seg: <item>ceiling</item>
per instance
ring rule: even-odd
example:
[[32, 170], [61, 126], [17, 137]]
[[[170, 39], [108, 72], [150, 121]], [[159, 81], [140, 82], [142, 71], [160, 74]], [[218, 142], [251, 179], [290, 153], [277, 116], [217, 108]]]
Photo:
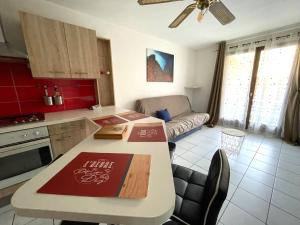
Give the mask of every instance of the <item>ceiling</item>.
[[228, 25], [222, 26], [209, 12], [200, 24], [196, 19], [197, 14], [196, 9], [177, 29], [171, 29], [167, 27], [185, 7], [195, 1], [187, 0], [156, 5], [140, 6], [136, 0], [47, 0], [49, 1], [102, 19], [112, 23], [120, 25], [173, 42], [196, 49], [215, 43], [222, 40], [229, 40], [293, 24], [300, 23], [300, 0], [222, 0], [225, 5], [229, 8], [237, 19]]

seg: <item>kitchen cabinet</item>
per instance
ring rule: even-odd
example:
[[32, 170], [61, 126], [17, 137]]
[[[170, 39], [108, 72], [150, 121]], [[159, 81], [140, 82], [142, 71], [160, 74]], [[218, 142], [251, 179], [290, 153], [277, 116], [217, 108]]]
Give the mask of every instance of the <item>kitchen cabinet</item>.
[[23, 185], [26, 181], [22, 182], [21, 182], [11, 186], [1, 189], [0, 190], [0, 201], [6, 198], [7, 197], [11, 196], [17, 189]]
[[102, 39], [98, 38], [97, 42], [97, 46], [99, 62], [100, 77], [101, 78], [97, 79], [98, 93], [100, 100], [99, 100], [101, 105], [104, 106], [114, 105], [114, 97], [113, 76], [112, 65], [111, 56], [111, 52], [110, 41], [105, 39]]
[[51, 144], [53, 155], [54, 158], [58, 156], [60, 154], [64, 154], [82, 141], [88, 136], [94, 132], [98, 127], [88, 120], [84, 119], [82, 120], [74, 121], [70, 122], [51, 125], [48, 126], [48, 128]]
[[31, 14], [23, 12], [20, 12], [20, 18], [29, 60], [33, 77], [60, 78], [68, 78], [91, 79], [99, 78], [99, 65], [97, 51], [97, 44], [96, 31], [73, 25]]
[[64, 30], [64, 24], [61, 22], [41, 17], [26, 13], [21, 12], [20, 15], [21, 19], [21, 23], [24, 36], [32, 73], [33, 77], [42, 77], [65, 78], [69, 77], [70, 71], [69, 61], [68, 56], [68, 52], [66, 42]]
[[95, 74], [99, 75], [97, 51], [97, 47], [96, 32], [92, 30], [69, 24], [64, 24], [68, 52], [69, 54], [70, 66], [71, 78], [95, 78]]
[[54, 158], [58, 156], [59, 154], [63, 154], [70, 150], [84, 139], [84, 137], [82, 136], [80, 131], [75, 131], [73, 132], [65, 133], [57, 135], [50, 136], [51, 143], [53, 155]]

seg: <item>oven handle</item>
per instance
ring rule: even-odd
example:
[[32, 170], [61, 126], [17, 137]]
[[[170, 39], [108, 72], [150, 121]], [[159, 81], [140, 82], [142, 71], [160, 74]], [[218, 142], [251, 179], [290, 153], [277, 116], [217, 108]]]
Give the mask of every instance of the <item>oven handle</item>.
[[17, 145], [13, 146], [11, 146], [0, 149], [0, 158], [6, 157], [12, 155], [28, 151], [34, 150], [34, 149], [48, 146], [50, 150], [51, 156], [53, 158], [52, 150], [51, 147], [50, 140], [49, 138], [45, 138], [45, 139], [38, 140], [30, 142]]

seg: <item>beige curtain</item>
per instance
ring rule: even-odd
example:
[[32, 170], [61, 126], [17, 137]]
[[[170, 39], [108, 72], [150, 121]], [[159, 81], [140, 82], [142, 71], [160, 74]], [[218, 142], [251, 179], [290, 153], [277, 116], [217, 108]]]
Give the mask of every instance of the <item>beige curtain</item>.
[[292, 143], [297, 143], [299, 138], [299, 104], [300, 98], [299, 94], [300, 84], [300, 40], [298, 43], [297, 51], [295, 57], [294, 65], [292, 71], [292, 81], [288, 98], [288, 102], [285, 116], [284, 127], [283, 137], [285, 141]]
[[210, 95], [208, 107], [207, 111], [210, 115], [210, 119], [207, 124], [208, 126], [212, 127], [217, 124], [218, 120], [219, 120], [220, 108], [221, 96], [221, 92], [223, 76], [224, 63], [225, 55], [226, 42], [221, 42], [219, 45], [218, 54], [215, 66], [214, 76]]

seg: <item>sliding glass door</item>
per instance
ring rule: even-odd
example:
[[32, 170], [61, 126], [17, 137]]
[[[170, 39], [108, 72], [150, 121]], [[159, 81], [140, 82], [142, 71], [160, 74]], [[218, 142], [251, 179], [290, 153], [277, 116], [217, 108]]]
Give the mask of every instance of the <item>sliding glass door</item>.
[[263, 132], [267, 132], [275, 134], [279, 134], [281, 130], [281, 126], [285, 109], [290, 80], [290, 75], [296, 50], [296, 45], [291, 45], [287, 46], [269, 48], [258, 47], [248, 51], [235, 54], [227, 55], [225, 61], [225, 66], [222, 91], [221, 116], [221, 124], [248, 129], [252, 131]]
[[225, 58], [224, 77], [223, 76], [222, 95], [220, 117], [220, 121], [222, 125], [228, 126], [232, 126], [241, 128], [245, 128], [246, 122], [248, 103], [249, 105], [249, 98], [250, 88], [255, 51], [249, 51], [247, 52], [240, 52], [232, 54], [228, 54]]

